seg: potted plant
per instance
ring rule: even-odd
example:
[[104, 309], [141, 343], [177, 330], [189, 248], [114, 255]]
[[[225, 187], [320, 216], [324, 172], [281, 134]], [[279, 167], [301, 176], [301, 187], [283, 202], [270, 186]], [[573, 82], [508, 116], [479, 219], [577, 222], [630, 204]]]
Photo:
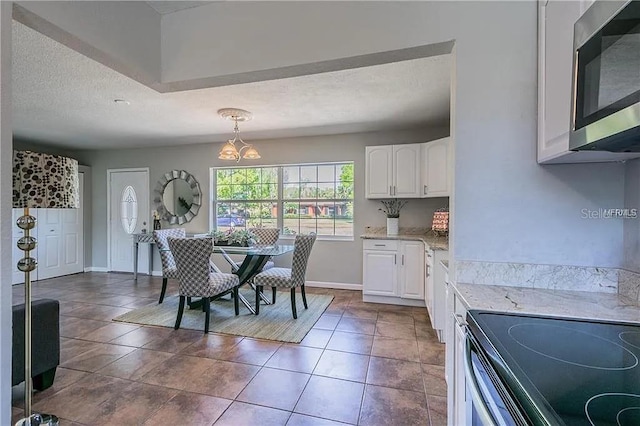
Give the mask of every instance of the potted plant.
[[397, 235], [399, 231], [399, 219], [400, 211], [404, 205], [408, 202], [396, 199], [391, 200], [382, 200], [383, 207], [378, 210], [382, 212], [387, 216], [387, 235]]
[[251, 232], [247, 230], [233, 230], [231, 229], [225, 232], [217, 230], [212, 231], [208, 234], [213, 237], [215, 245], [224, 246], [238, 246], [247, 247], [255, 243], [255, 235]]

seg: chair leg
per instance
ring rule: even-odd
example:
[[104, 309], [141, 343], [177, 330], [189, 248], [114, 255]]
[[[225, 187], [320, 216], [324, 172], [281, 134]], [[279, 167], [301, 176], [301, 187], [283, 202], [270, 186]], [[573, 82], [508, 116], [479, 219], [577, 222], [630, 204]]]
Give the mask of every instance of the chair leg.
[[295, 287], [292, 287], [291, 290], [291, 302], [293, 317], [295, 319], [297, 319], [296, 298], [295, 293]]
[[257, 286], [256, 284], [255, 289], [255, 314], [257, 315], [259, 314], [261, 295], [263, 287], [261, 286]]
[[203, 297], [203, 304], [205, 311], [205, 321], [204, 332], [206, 335], [209, 331], [210, 311], [210, 299], [209, 297], [205, 297], [204, 299]]
[[304, 307], [306, 309], [308, 309], [308, 305], [307, 303], [305, 291], [305, 287], [303, 283], [301, 286], [301, 291]]
[[239, 314], [239, 286], [235, 286], [233, 290], [233, 295], [234, 303], [235, 315], [238, 316]]
[[277, 291], [276, 287], [272, 287], [272, 304], [275, 304], [276, 302], [276, 295]]
[[163, 278], [161, 293], [159, 299], [159, 304], [163, 303], [163, 302], [166, 292], [168, 280], [168, 278], [164, 277]]
[[179, 302], [178, 313], [174, 329], [179, 329], [184, 310], [185, 302], [185, 296], [180, 296], [179, 298]]

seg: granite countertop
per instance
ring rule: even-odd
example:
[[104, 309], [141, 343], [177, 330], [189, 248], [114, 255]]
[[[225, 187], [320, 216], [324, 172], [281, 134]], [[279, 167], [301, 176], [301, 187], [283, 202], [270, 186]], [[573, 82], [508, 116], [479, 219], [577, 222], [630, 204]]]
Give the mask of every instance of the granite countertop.
[[437, 236], [430, 230], [423, 228], [401, 228], [398, 235], [386, 235], [386, 227], [367, 227], [364, 234], [360, 236], [363, 239], [374, 239], [397, 240], [408, 240], [421, 241], [428, 245], [433, 250], [449, 250], [448, 237]]
[[599, 320], [640, 322], [640, 303], [616, 294], [597, 292], [572, 291], [471, 284], [457, 283], [454, 287], [467, 309], [487, 310], [514, 313], [525, 313], [566, 317], [572, 317]]

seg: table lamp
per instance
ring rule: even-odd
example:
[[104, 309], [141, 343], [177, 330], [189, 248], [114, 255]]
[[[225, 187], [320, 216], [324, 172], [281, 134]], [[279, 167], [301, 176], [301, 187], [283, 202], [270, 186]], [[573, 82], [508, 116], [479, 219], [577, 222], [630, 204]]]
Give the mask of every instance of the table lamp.
[[31, 372], [32, 341], [31, 330], [31, 280], [30, 273], [36, 269], [37, 263], [35, 258], [31, 256], [31, 251], [36, 248], [36, 238], [29, 232], [36, 227], [36, 218], [29, 214], [29, 208], [79, 208], [79, 198], [78, 162], [72, 158], [26, 151], [14, 151], [13, 158], [13, 208], [24, 208], [24, 214], [17, 220], [17, 226], [24, 231], [24, 235], [18, 240], [17, 245], [20, 250], [24, 251], [24, 258], [19, 261], [16, 267], [25, 274], [25, 399], [24, 417], [16, 423], [16, 426], [30, 426], [41, 425], [58, 426], [58, 418], [53, 415], [32, 413], [32, 392], [33, 388]]

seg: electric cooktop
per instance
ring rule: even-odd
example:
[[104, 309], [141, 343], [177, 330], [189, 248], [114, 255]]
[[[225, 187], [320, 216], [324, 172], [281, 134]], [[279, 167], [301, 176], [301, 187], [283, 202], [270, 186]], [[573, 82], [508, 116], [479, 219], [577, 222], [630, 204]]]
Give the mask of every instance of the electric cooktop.
[[597, 321], [500, 313], [472, 310], [467, 317], [470, 329], [479, 342], [499, 376], [517, 402], [530, 418], [543, 418], [549, 425], [640, 426], [640, 324]]

